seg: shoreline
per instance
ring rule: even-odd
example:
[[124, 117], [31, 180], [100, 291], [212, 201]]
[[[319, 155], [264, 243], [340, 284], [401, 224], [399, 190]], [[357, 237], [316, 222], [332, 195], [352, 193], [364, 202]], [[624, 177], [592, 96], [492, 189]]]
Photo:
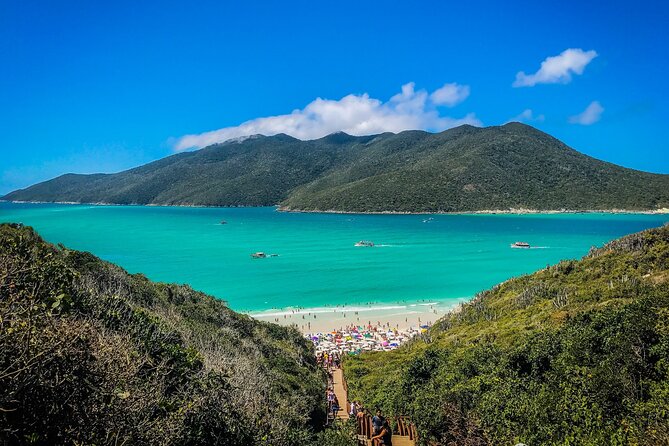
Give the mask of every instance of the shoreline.
[[568, 209], [554, 210], [545, 210], [518, 208], [490, 210], [450, 211], [422, 211], [418, 212], [400, 211], [351, 211], [329, 210], [307, 210], [278, 207], [277, 212], [296, 213], [340, 214], [351, 215], [499, 215], [539, 215], [543, 214], [547, 215], [562, 214], [629, 214], [660, 215], [669, 214], [669, 208], [663, 208], [652, 210], [636, 210], [618, 209], [596, 210], [572, 210]]
[[519, 208], [459, 211], [419, 211], [415, 212], [405, 211], [358, 211], [294, 209], [278, 205], [258, 206], [247, 206], [243, 205], [233, 206], [224, 206], [189, 204], [142, 204], [132, 203], [126, 204], [99, 202], [93, 203], [85, 202], [49, 201], [4, 200], [0, 199], [0, 203], [29, 204], [87, 205], [92, 206], [133, 206], [202, 208], [212, 209], [268, 207], [274, 207], [277, 212], [315, 214], [371, 215], [531, 215], [580, 214], [625, 214], [658, 215], [669, 214], [669, 208], [663, 208], [651, 210], [608, 209], [602, 210], [593, 209], [585, 210], [562, 209], [558, 210], [546, 210]]
[[414, 301], [398, 303], [374, 303], [306, 308], [293, 308], [273, 309], [261, 311], [239, 311], [257, 320], [278, 324], [284, 326], [295, 326], [302, 334], [329, 333], [335, 331], [344, 331], [349, 325], [364, 326], [387, 327], [393, 329], [404, 330], [431, 324], [451, 312], [456, 311], [464, 303], [472, 299], [471, 296], [442, 301], [436, 300]]

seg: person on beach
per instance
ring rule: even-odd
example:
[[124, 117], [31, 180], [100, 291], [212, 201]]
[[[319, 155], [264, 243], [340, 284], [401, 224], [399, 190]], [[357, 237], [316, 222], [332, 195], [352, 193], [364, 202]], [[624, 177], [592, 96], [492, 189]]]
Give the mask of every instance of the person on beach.
[[387, 420], [384, 420], [379, 433], [375, 435], [371, 438], [373, 446], [374, 445], [392, 446], [392, 430]]

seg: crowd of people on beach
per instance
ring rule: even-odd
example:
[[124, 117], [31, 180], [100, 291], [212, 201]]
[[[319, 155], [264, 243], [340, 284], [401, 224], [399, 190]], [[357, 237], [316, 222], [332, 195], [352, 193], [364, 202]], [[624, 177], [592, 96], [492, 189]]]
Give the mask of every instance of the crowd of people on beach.
[[[365, 312], [348, 307], [344, 304], [331, 306], [332, 310], [322, 311], [308, 311], [308, 309], [301, 307], [291, 308], [289, 313], [287, 310], [283, 313], [273, 315], [272, 322], [280, 324], [285, 324], [294, 326], [304, 332], [312, 330], [312, 321], [315, 328], [322, 319], [327, 320], [334, 313], [344, 319], [351, 318], [352, 324], [365, 325], [364, 317]], [[378, 324], [399, 329], [401, 322], [396, 320], [393, 323], [387, 322], [382, 323], [377, 321]], [[429, 305], [429, 311], [434, 314], [438, 314], [437, 309], [433, 307], [437, 303], [428, 303], [419, 305]], [[405, 317], [405, 324], [409, 324], [409, 318]], [[421, 318], [418, 316], [418, 324], [421, 325]], [[367, 325], [371, 325], [372, 321], [367, 320]], [[371, 302], [366, 305], [372, 305]]]
[[364, 326], [352, 324], [346, 327], [326, 333], [309, 333], [304, 336], [314, 344], [317, 355], [325, 353], [341, 355], [346, 354], [357, 354], [364, 351], [388, 351], [393, 350], [418, 335], [427, 331], [431, 324], [422, 325], [405, 329], [394, 328], [387, 324], [378, 323], [374, 325], [370, 322]]

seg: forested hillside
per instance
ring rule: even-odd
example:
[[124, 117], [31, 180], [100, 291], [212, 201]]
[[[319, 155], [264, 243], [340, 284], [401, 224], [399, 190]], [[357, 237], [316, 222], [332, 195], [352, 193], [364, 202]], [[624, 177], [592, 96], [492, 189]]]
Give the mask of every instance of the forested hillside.
[[497, 445], [523, 443], [530, 445], [669, 445], [669, 225], [621, 238], [591, 252], [580, 261], [564, 261], [532, 274], [510, 280], [480, 294], [460, 310], [441, 319], [423, 338], [393, 352], [369, 353], [347, 359], [344, 365], [351, 398], [361, 400], [369, 407], [380, 406], [387, 414], [407, 415], [416, 423], [423, 443], [433, 445]]
[[252, 444], [293, 445], [311, 444], [323, 423], [325, 378], [315, 363], [313, 347], [295, 330], [257, 321], [232, 311], [221, 301], [180, 285], [151, 282], [141, 275], [129, 275], [120, 268], [88, 254], [45, 243], [31, 228], [5, 224], [0, 225], [0, 444], [43, 444], [248, 445]]
[[359, 137], [338, 133], [317, 140], [303, 141], [284, 135], [258, 136], [211, 146], [195, 152], [182, 153], [130, 170], [115, 174], [78, 175], [70, 174], [5, 195], [4, 200], [95, 203], [219, 206], [260, 206], [279, 205], [285, 210], [361, 212], [450, 212], [519, 209], [554, 210], [652, 210], [669, 207], [669, 176], [635, 171], [591, 158], [568, 147], [556, 139], [527, 125], [511, 122], [503, 126], [482, 128], [463, 126], [437, 134], [415, 131]]

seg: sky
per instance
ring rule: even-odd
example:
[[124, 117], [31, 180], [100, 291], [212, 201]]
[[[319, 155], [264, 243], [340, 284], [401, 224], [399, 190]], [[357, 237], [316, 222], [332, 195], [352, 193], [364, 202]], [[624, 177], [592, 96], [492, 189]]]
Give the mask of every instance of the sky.
[[193, 150], [215, 142], [252, 134], [286, 133], [307, 140], [336, 131], [365, 134], [412, 129], [439, 131], [465, 123], [479, 126], [500, 125], [514, 119], [535, 126], [588, 155], [631, 168], [669, 174], [669, 82], [669, 2], [578, 1], [542, 2], [530, 1], [350, 1], [324, 2], [304, 1], [231, 2], [225, 1], [116, 1], [112, 2], [0, 0], [0, 195], [68, 172], [87, 173], [120, 171], [185, 150]]

